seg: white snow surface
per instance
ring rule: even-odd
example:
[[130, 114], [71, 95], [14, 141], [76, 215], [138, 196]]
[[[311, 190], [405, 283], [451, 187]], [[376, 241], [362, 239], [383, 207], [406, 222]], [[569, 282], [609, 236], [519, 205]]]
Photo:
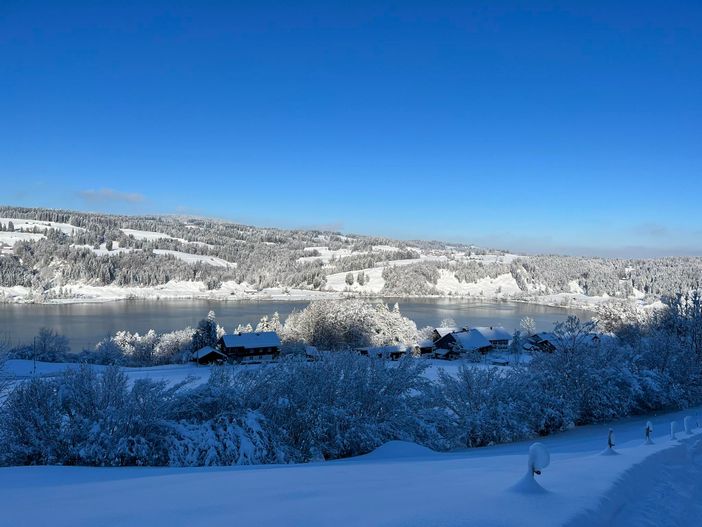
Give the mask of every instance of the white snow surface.
[[21, 229], [26, 230], [33, 230], [35, 227], [39, 230], [45, 231], [50, 228], [57, 230], [69, 235], [75, 232], [84, 231], [84, 228], [64, 223], [39, 220], [12, 218], [4, 218], [0, 218], [0, 223], [7, 227], [9, 222], [13, 223], [15, 230]]
[[[550, 451], [551, 465], [535, 480], [524, 486], [529, 442], [439, 454], [420, 446], [395, 440], [367, 455], [339, 461], [294, 465], [187, 468], [162, 468], [12, 467], [0, 469], [0, 508], [3, 525], [68, 527], [91, 526], [115, 527], [141, 525], [153, 527], [257, 525], [262, 526], [445, 526], [520, 526], [524, 527], [605, 525], [698, 526], [702, 507], [702, 434], [699, 429], [675, 442], [660, 434], [653, 445], [643, 445], [643, 427], [650, 418], [656, 430], [664, 430], [671, 419], [681, 420], [689, 411], [581, 428], [539, 440]], [[601, 456], [609, 425], [617, 431], [619, 456]]]
[[[191, 387], [204, 382], [209, 378], [210, 366], [199, 366], [193, 363], [186, 364], [171, 364], [159, 366], [141, 367], [123, 367], [122, 371], [132, 380], [140, 379], [165, 380], [170, 383], [176, 383], [188, 379], [192, 380]], [[32, 360], [11, 359], [6, 362], [4, 371], [12, 377], [18, 379], [26, 379], [33, 376], [44, 377], [52, 377], [68, 370], [79, 368], [81, 364], [75, 363], [52, 363], [37, 361], [36, 366]], [[102, 371], [107, 367], [100, 365], [90, 365], [98, 371]]]
[[153, 252], [160, 255], [171, 255], [189, 264], [202, 263], [217, 267], [233, 267], [237, 265], [215, 256], [186, 253], [179, 251], [170, 250], [154, 249]]
[[46, 237], [44, 234], [36, 233], [25, 233], [16, 231], [12, 232], [0, 231], [0, 246], [5, 245], [12, 247], [16, 243], [20, 241], [29, 241], [38, 240]]
[[161, 239], [177, 239], [181, 241], [187, 241], [185, 240], [179, 239], [163, 233], [151, 231], [145, 231], [133, 229], [122, 228], [120, 229], [126, 236], [134, 236], [134, 238], [146, 241], [151, 241]]

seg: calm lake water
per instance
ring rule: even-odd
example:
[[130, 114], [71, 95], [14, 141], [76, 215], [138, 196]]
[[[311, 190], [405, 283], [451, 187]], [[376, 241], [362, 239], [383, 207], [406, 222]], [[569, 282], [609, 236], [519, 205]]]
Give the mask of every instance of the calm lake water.
[[[302, 310], [309, 302], [253, 301], [156, 300], [152, 301], [127, 301], [93, 304], [40, 305], [32, 304], [0, 304], [0, 334], [10, 338], [12, 344], [29, 343], [41, 327], [49, 327], [69, 337], [72, 350], [76, 352], [86, 348], [92, 348], [99, 340], [120, 330], [143, 333], [151, 329], [164, 332], [196, 325], [210, 310], [214, 310], [219, 324], [231, 333], [239, 323], [255, 325], [262, 316], [278, 312], [283, 320], [294, 310]], [[529, 316], [535, 320], [537, 330], [551, 330], [555, 322], [563, 320], [571, 313], [585, 320], [590, 319], [592, 312], [509, 302], [482, 302], [447, 299], [384, 299], [391, 305], [397, 301], [403, 314], [416, 322], [418, 328], [429, 325], [436, 326], [444, 319], [451, 318], [459, 325], [478, 326], [500, 325], [511, 331], [518, 329], [521, 318]]]

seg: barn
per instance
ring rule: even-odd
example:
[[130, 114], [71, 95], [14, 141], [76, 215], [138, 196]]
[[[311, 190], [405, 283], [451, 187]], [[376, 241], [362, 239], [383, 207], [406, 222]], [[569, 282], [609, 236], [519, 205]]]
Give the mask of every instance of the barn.
[[451, 333], [458, 331], [458, 327], [438, 327], [433, 330], [432, 335], [432, 340], [435, 342], [439, 341], [442, 338]]
[[226, 361], [227, 357], [225, 354], [218, 350], [209, 346], [206, 346], [193, 352], [191, 356], [191, 361], [203, 365], [217, 363], [222, 363]]

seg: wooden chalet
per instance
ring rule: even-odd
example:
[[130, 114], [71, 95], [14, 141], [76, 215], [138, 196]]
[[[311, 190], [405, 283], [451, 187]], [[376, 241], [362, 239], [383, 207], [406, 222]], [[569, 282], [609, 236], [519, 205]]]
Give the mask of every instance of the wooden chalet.
[[272, 360], [278, 357], [280, 350], [281, 342], [279, 337], [275, 331], [268, 332], [249, 332], [230, 334], [225, 335], [219, 339], [218, 344], [219, 350], [230, 359], [239, 362], [260, 362]]

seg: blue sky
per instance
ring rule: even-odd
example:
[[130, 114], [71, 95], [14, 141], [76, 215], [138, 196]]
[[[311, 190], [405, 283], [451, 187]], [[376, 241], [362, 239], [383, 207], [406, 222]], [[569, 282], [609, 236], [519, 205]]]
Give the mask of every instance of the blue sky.
[[467, 242], [516, 250], [612, 255], [702, 254], [702, 223], [699, 212], [702, 170], [702, 6], [699, 2], [395, 2], [60, 2], [5, 1], [0, 4], [0, 203], [126, 213], [187, 213], [281, 227], [326, 227], [346, 232]]

